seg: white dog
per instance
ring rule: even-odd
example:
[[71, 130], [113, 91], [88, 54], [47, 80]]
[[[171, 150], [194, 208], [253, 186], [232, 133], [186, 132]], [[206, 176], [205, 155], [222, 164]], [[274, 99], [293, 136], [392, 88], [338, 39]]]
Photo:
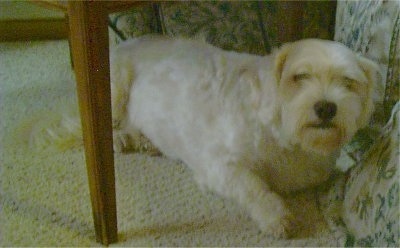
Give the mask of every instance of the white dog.
[[356, 131], [366, 125], [373, 110], [372, 96], [378, 68], [373, 62], [358, 56], [343, 45], [335, 42], [312, 39], [287, 44], [269, 56], [259, 56], [225, 51], [202, 42], [183, 39], [171, 39], [163, 37], [146, 36], [123, 44], [112, 53], [111, 70], [113, 116], [116, 132], [115, 149], [122, 150], [138, 145], [142, 133], [166, 156], [181, 160], [191, 168], [198, 183], [224, 196], [235, 200], [245, 208], [261, 229], [277, 237], [286, 237], [294, 229], [293, 217], [278, 194], [296, 191], [319, 184], [327, 180], [333, 170], [337, 153], [341, 146], [352, 138]]

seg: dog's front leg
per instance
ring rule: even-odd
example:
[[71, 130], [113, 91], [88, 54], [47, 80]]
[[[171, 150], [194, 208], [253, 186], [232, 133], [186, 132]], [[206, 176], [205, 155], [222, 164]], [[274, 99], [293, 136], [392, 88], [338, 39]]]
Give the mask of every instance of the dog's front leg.
[[295, 221], [292, 215], [285, 205], [282, 198], [277, 194], [270, 190], [269, 186], [263, 182], [260, 178], [249, 169], [243, 166], [239, 166], [231, 163], [226, 164], [218, 164], [205, 168], [195, 168], [195, 175], [198, 182], [201, 186], [205, 186], [225, 197], [235, 200], [248, 211], [253, 220], [257, 222], [261, 230], [277, 238], [286, 238], [292, 236], [296, 226]]

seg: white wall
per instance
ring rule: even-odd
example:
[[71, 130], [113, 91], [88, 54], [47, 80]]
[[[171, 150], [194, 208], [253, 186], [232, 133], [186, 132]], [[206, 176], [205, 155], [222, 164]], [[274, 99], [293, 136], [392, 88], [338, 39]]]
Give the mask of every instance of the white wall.
[[4, 1], [0, 0], [0, 20], [16, 20], [35, 19], [58, 18], [62, 19], [64, 15], [61, 11], [56, 11], [51, 9], [47, 9], [36, 5], [26, 1]]

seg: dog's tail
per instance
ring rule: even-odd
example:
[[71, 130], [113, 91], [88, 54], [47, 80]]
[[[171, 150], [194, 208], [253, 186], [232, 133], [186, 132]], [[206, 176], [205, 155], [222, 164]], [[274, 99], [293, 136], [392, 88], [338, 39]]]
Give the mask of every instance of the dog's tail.
[[51, 110], [45, 110], [37, 112], [28, 117], [19, 124], [15, 131], [17, 139], [31, 149], [38, 149], [43, 150], [52, 147], [62, 151], [82, 146], [83, 142], [81, 124], [79, 113], [76, 101], [70, 100], [66, 103], [60, 103]]
[[[43, 110], [33, 114], [21, 122], [18, 126], [15, 131], [19, 141], [27, 145], [31, 148], [40, 149], [45, 149], [49, 147], [55, 147], [62, 151], [83, 146], [83, 141], [81, 123], [76, 95], [75, 96], [56, 104], [56, 106], [52, 106], [47, 110]], [[129, 96], [129, 90], [131, 86], [133, 73], [131, 67], [129, 59], [116, 49], [112, 52], [110, 57], [111, 61], [110, 67], [112, 106], [113, 128], [116, 129], [122, 128], [126, 114], [126, 107]]]

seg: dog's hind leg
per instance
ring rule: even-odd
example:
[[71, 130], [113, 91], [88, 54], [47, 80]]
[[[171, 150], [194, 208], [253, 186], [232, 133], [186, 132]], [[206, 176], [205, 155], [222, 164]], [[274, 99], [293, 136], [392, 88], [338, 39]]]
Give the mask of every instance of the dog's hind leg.
[[135, 152], [145, 153], [152, 156], [160, 156], [161, 152], [150, 142], [150, 140], [138, 131], [132, 132], [127, 132], [123, 130], [113, 130], [113, 143], [114, 151], [122, 153]]
[[159, 150], [152, 145], [150, 141], [137, 130], [128, 121], [127, 109], [131, 91], [132, 84], [134, 83], [134, 67], [130, 59], [129, 54], [124, 53], [124, 50], [116, 50], [111, 55], [110, 71], [111, 81], [112, 116], [113, 126], [113, 135], [114, 151], [123, 153], [132, 152], [144, 152], [150, 155], [160, 155]]
[[110, 61], [111, 59], [110, 68], [111, 92], [112, 111], [113, 129], [122, 129], [126, 118], [127, 105], [129, 100], [130, 90], [134, 79], [133, 66], [129, 60], [125, 55], [118, 51], [111, 52]]

